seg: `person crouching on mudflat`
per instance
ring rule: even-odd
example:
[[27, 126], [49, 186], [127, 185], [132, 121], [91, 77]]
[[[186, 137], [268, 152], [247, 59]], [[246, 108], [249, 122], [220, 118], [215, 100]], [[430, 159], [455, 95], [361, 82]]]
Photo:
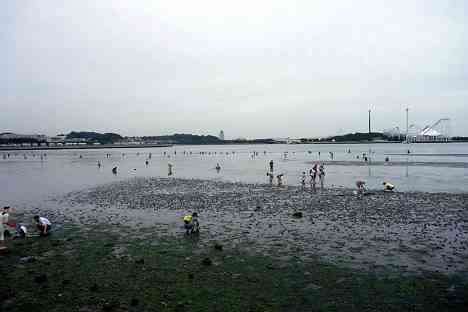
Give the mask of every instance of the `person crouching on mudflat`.
[[383, 182], [383, 185], [384, 191], [389, 192], [390, 192], [394, 191], [395, 187], [394, 185], [388, 182]]
[[40, 232], [40, 236], [46, 236], [50, 234], [51, 227], [51, 223], [47, 218], [36, 215], [36, 216], [33, 217], [34, 221], [36, 222], [37, 228]]
[[195, 211], [194, 213], [184, 216], [183, 220], [184, 222], [184, 227], [186, 231], [186, 235], [194, 234], [195, 233], [199, 233], [199, 228], [198, 215]]

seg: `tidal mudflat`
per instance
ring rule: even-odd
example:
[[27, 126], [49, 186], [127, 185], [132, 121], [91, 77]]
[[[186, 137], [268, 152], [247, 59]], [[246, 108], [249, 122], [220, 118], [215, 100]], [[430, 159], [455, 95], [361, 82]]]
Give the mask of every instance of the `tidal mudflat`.
[[[465, 311], [468, 295], [467, 264], [467, 194], [419, 193], [386, 193], [374, 191], [358, 199], [350, 189], [327, 189], [314, 192], [293, 186], [279, 188], [265, 185], [164, 178], [133, 178], [59, 196], [35, 209], [15, 212], [14, 220], [29, 220], [32, 214], [40, 212], [54, 221], [56, 230], [47, 238], [30, 237], [24, 240], [9, 241], [9, 253], [0, 255], [0, 308], [4, 311], [30, 311], [45, 304], [48, 311], [360, 311]], [[201, 234], [187, 237], [182, 228], [182, 215], [195, 211], [200, 214]]]
[[242, 246], [245, 250], [279, 259], [300, 259], [304, 261], [317, 258], [342, 266], [374, 271], [391, 270], [399, 272], [420, 273], [428, 271], [449, 274], [456, 273], [468, 275], [468, 194], [425, 193], [415, 192], [410, 193], [371, 191], [360, 199], [349, 189], [329, 189], [313, 191], [293, 186], [279, 188], [271, 185], [231, 183], [197, 180], [158, 178], [136, 178], [68, 194], [60, 200], [61, 213], [83, 224], [118, 224], [135, 227], [135, 235], [139, 235], [137, 228], [151, 228], [162, 236], [183, 235], [181, 220], [184, 214], [195, 211], [200, 215], [202, 230], [199, 241], [202, 245], [217, 241], [234, 246]]

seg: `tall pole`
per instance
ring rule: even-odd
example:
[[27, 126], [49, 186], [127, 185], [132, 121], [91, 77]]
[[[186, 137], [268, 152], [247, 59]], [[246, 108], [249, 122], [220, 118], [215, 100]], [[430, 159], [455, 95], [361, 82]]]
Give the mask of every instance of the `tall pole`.
[[407, 107], [406, 109], [406, 143], [409, 143], [408, 138], [408, 133], [409, 129], [408, 124], [408, 113], [409, 109]]
[[368, 126], [369, 138], [369, 142], [371, 139], [371, 111], [369, 108], [368, 113]]
[[[369, 137], [369, 143], [371, 140], [371, 111], [369, 108], [368, 113], [368, 128], [369, 134], [368, 139]], [[369, 145], [369, 153], [368, 155], [369, 165], [371, 161], [371, 152], [370, 143]], [[369, 166], [369, 176], [371, 175], [370, 168]]]

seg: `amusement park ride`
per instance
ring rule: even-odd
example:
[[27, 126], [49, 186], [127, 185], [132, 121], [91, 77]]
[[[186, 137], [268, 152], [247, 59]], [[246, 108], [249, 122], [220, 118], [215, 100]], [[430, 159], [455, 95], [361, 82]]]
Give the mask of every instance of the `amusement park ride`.
[[446, 142], [450, 140], [450, 118], [443, 118], [430, 125], [423, 127], [419, 127], [418, 125], [412, 124], [408, 129], [407, 142]]
[[406, 133], [401, 131], [401, 130], [398, 126], [392, 129], [384, 131], [387, 135], [394, 137], [400, 137], [403, 142], [407, 143], [430, 142], [446, 142], [450, 140], [450, 118], [442, 118], [435, 122], [431, 125], [427, 125], [423, 127], [419, 126], [415, 124], [407, 125]]

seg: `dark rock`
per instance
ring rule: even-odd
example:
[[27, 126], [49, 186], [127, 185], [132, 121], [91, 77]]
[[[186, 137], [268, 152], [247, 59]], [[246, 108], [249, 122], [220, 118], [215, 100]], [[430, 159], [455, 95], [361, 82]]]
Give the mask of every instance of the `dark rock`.
[[210, 258], [207, 258], [203, 259], [202, 263], [203, 265], [208, 266], [212, 265], [212, 260]]
[[142, 258], [138, 259], [134, 262], [137, 264], [144, 264], [144, 259]]
[[111, 311], [115, 309], [116, 308], [116, 304], [108, 302], [105, 302], [102, 307], [103, 311]]
[[305, 288], [305, 289], [310, 290], [318, 290], [322, 288], [322, 287], [316, 284], [312, 283], [308, 284]]
[[6, 247], [1, 247], [0, 250], [0, 255], [5, 255], [9, 253], [11, 251]]
[[194, 274], [193, 273], [189, 273], [188, 276], [188, 278], [192, 280], [193, 278], [194, 280]]
[[132, 298], [130, 302], [130, 306], [137, 306], [139, 304], [139, 300], [135, 298]]
[[339, 278], [336, 282], [336, 284], [340, 284], [346, 281], [346, 278]]
[[15, 302], [14, 298], [10, 298], [5, 300], [0, 304], [0, 310], [8, 311], [13, 310], [13, 309], [15, 306]]
[[221, 244], [217, 243], [214, 245], [214, 249], [220, 251], [224, 250], [223, 249], [223, 246]]
[[294, 212], [293, 215], [293, 217], [298, 218], [302, 218], [303, 216], [302, 212]]
[[47, 282], [47, 275], [45, 274], [42, 274], [35, 276], [34, 280], [35, 282], [41, 284], [39, 283], [43, 283]]
[[65, 286], [70, 284], [72, 282], [70, 280], [66, 279], [64, 280], [63, 280], [61, 284], [63, 285], [61, 286]]
[[28, 256], [24, 257], [21, 257], [19, 260], [19, 262], [24, 264], [25, 263], [31, 263], [36, 261], [36, 258], [32, 256]]
[[99, 286], [95, 283], [90, 287], [89, 286], [89, 290], [93, 292], [95, 292], [99, 290]]

